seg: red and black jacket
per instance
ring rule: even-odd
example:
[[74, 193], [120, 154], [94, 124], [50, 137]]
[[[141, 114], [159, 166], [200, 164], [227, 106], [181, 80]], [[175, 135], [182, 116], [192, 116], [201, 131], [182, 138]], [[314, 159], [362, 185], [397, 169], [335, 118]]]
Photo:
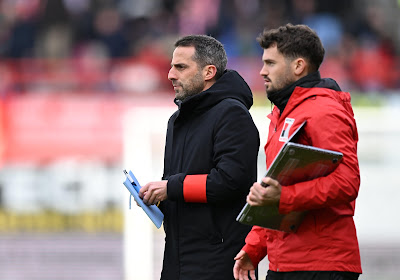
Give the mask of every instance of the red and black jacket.
[[283, 186], [278, 210], [283, 214], [293, 211], [308, 211], [296, 233], [285, 233], [255, 226], [246, 238], [245, 250], [255, 265], [268, 254], [269, 264], [269, 269], [282, 272], [295, 271], [344, 271], [362, 273], [359, 248], [353, 217], [360, 184], [360, 177], [357, 153], [358, 134], [353, 112], [350, 101], [350, 94], [342, 91], [333, 79], [320, 79], [319, 72], [315, 72], [299, 80], [279, 94], [286, 95], [289, 90], [290, 97], [282, 113], [276, 105], [268, 117], [271, 119], [268, 138], [265, 148], [267, 168], [273, 160], [285, 142], [280, 136], [287, 119], [291, 119], [290, 136], [305, 120], [307, 122], [298, 141], [303, 144], [310, 145], [321, 148], [343, 152], [343, 160], [334, 172], [326, 176], [288, 186]]

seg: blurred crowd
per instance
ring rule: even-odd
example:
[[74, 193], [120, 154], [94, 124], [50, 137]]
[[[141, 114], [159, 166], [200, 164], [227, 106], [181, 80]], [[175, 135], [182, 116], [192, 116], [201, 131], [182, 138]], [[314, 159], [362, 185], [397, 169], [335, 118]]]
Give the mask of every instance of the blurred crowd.
[[400, 2], [393, 0], [339, 0], [333, 1], [311, 0], [163, 0], [0, 0], [0, 88], [2, 96], [8, 92], [52, 91], [125, 92], [144, 92], [170, 89], [170, 84], [166, 78], [174, 41], [180, 36], [188, 34], [206, 34], [214, 36], [225, 45], [232, 68], [252, 69], [258, 75], [261, 51], [255, 39], [264, 27], [276, 27], [284, 23], [306, 24], [316, 30], [326, 47], [326, 56], [321, 71], [323, 75], [335, 78], [344, 89], [366, 92], [390, 92], [400, 89]]

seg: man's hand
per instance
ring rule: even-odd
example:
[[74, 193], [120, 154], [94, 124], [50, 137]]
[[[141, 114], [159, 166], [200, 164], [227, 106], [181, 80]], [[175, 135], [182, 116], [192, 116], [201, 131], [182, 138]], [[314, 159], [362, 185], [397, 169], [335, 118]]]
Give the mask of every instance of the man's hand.
[[[248, 279], [254, 280], [256, 279], [255, 274], [255, 269], [249, 257], [245, 251], [241, 250], [236, 256], [233, 260], [236, 260], [233, 270], [235, 280], [250, 280]], [[249, 276], [249, 271], [250, 273], [250, 279]]]
[[278, 205], [280, 200], [281, 190], [282, 187], [279, 182], [269, 177], [262, 178], [263, 185], [267, 186], [265, 187], [258, 183], [254, 183], [252, 187], [250, 188], [250, 192], [247, 197], [247, 203], [253, 206]]
[[143, 199], [143, 202], [147, 205], [151, 205], [167, 199], [167, 180], [162, 180], [164, 181], [151, 182], [142, 187], [139, 192], [139, 197]]

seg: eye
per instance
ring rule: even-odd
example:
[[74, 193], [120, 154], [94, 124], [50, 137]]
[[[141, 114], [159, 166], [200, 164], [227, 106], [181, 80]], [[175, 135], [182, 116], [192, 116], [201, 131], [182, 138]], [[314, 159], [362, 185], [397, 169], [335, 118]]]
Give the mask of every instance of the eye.
[[172, 66], [179, 71], [181, 71], [185, 69], [186, 68], [188, 68], [184, 65], [180, 64], [177, 64]]

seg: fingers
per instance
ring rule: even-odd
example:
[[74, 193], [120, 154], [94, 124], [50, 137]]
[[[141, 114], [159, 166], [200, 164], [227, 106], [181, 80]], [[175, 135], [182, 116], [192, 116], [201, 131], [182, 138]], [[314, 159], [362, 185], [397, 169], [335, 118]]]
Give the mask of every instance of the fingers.
[[279, 184], [279, 182], [278, 181], [273, 179], [269, 177], [265, 177], [262, 179], [262, 183], [264, 183], [261, 185], [272, 186], [278, 186]]
[[151, 187], [152, 183], [148, 183], [140, 189], [139, 194], [139, 196], [147, 206], [148, 205], [154, 204], [155, 198], [156, 200], [156, 195]]
[[255, 270], [251, 270], [250, 273], [250, 279], [252, 280], [256, 280]]
[[237, 280], [248, 280], [248, 271], [240, 268], [240, 265], [237, 265], [237, 262], [234, 267], [234, 278]]
[[261, 185], [265, 187], [267, 187], [269, 184], [270, 180], [268, 180], [272, 178], [268, 177], [264, 177], [263, 179], [262, 177], [262, 181]]
[[148, 205], [157, 204], [157, 203], [165, 200], [168, 198], [167, 191], [167, 185], [168, 181], [166, 180], [162, 180], [164, 181], [151, 182], [147, 184], [140, 189], [139, 194], [140, 197], [146, 205]]
[[248, 194], [246, 198], [246, 201], [249, 205], [254, 206], [256, 202], [255, 203], [254, 197], [250, 194]]
[[157, 194], [155, 190], [148, 190], [145, 194], [143, 198], [143, 202], [147, 205], [151, 205], [156, 203], [157, 201], [158, 203]]
[[251, 205], [257, 203], [261, 203], [266, 195], [270, 190], [266, 189], [266, 187], [270, 186], [275, 187], [279, 186], [279, 182], [269, 177], [264, 177], [262, 180], [261, 184], [256, 182], [253, 185], [250, 189], [250, 191], [247, 197], [247, 202]]
[[139, 197], [143, 199], [143, 198], [145, 195], [145, 194], [149, 188], [150, 184], [149, 182], [148, 184], [147, 184], [141, 188], [140, 187], [139, 193]]
[[250, 191], [246, 199], [247, 203], [248, 203], [253, 206], [256, 205], [258, 205], [262, 201], [264, 193], [265, 193], [265, 188], [263, 187], [258, 183], [254, 183], [252, 187], [251, 186]]
[[254, 183], [250, 190], [250, 191], [246, 199], [247, 203], [253, 206], [261, 206], [270, 205], [274, 204], [279, 203], [281, 192], [282, 187], [278, 181], [273, 179], [269, 177], [262, 178], [262, 183], [264, 186], [258, 183]]
[[248, 275], [248, 271], [243, 269], [240, 270], [239, 280], [249, 280]]
[[[247, 254], [245, 251], [241, 250], [235, 257], [234, 260], [236, 260], [233, 270], [234, 278], [237, 280], [249, 280], [249, 272], [248, 268], [247, 259], [248, 259]], [[254, 273], [252, 274], [250, 270], [250, 275], [256, 274]]]
[[233, 271], [234, 277], [236, 280], [239, 279], [239, 268], [238, 261], [236, 261], [234, 266]]
[[233, 270], [234, 278], [237, 279], [235, 280], [240, 279], [240, 263], [243, 258], [243, 257], [245, 253], [242, 249], [235, 257], [234, 260], [236, 261], [234, 265]]

